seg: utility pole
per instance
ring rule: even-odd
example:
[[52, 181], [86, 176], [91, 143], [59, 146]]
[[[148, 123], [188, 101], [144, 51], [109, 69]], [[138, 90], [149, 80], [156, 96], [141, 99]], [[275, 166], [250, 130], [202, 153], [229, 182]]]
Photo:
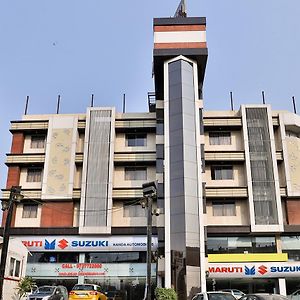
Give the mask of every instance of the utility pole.
[[3, 232], [3, 242], [1, 255], [0, 268], [0, 300], [4, 300], [3, 297], [3, 288], [5, 272], [6, 262], [7, 258], [9, 241], [10, 235], [10, 230], [13, 211], [14, 206], [14, 202], [18, 202], [24, 198], [21, 194], [21, 187], [19, 186], [13, 186], [10, 191], [10, 195], [8, 201], [6, 200], [2, 200], [2, 210], [5, 211], [7, 210], [7, 215], [5, 224]]
[[146, 292], [146, 297], [143, 299], [151, 300], [151, 270], [152, 248], [152, 217], [154, 213], [157, 217], [160, 213], [158, 207], [153, 213], [152, 209], [153, 199], [156, 199], [157, 195], [157, 193], [156, 182], [152, 182], [146, 183], [142, 185], [143, 189], [143, 199], [141, 199], [140, 204], [141, 204], [143, 208], [147, 208], [147, 269]]

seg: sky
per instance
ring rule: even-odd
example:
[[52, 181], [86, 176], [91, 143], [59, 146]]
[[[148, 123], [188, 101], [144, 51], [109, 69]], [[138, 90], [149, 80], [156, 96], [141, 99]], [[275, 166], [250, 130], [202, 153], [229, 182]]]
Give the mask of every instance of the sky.
[[[10, 152], [11, 136], [9, 131], [10, 121], [21, 119], [24, 111], [26, 95], [30, 96], [28, 114], [56, 113], [57, 96], [61, 95], [60, 113], [85, 113], [93, 93], [95, 106], [115, 106], [118, 111], [122, 111], [122, 97], [126, 93], [126, 112], [147, 112], [147, 91], [154, 91], [152, 73], [153, 17], [172, 17], [180, 0], [0, 0], [0, 186], [5, 187], [7, 169], [4, 163], [6, 153]], [[207, 42], [209, 54], [204, 84], [204, 106], [206, 110], [219, 110], [230, 109], [229, 92], [233, 91], [234, 105], [238, 109], [241, 104], [262, 102], [261, 93], [264, 89], [267, 103], [271, 104], [273, 109], [293, 111], [291, 97], [294, 95], [300, 111], [300, 17], [300, 0], [186, 0], [188, 16], [203, 16], [207, 18]]]

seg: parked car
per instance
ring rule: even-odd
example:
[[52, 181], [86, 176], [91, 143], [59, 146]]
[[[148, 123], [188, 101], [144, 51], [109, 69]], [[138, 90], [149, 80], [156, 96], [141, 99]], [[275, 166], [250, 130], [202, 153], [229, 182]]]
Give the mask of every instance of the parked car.
[[93, 284], [76, 284], [72, 289], [69, 294], [69, 300], [75, 300], [79, 299], [90, 300], [107, 300], [107, 296], [101, 291], [101, 287], [97, 285]]
[[277, 294], [260, 293], [257, 293], [253, 294], [249, 294], [245, 295], [238, 300], [285, 300], [289, 299], [285, 296]]
[[106, 297], [107, 295], [107, 300], [123, 300], [123, 298], [120, 292], [118, 291], [108, 291], [106, 292], [105, 293]]
[[289, 300], [300, 300], [300, 289], [299, 289], [295, 291], [291, 294], [287, 296]]
[[231, 293], [236, 299], [240, 299], [241, 297], [245, 295], [245, 293], [237, 289], [223, 289], [220, 291]]
[[195, 295], [192, 299], [193, 300], [236, 300], [236, 299], [231, 293], [220, 291], [217, 291], [213, 292], [209, 292], [199, 293]]
[[68, 292], [65, 286], [39, 286], [34, 292], [28, 296], [28, 300], [68, 300]]

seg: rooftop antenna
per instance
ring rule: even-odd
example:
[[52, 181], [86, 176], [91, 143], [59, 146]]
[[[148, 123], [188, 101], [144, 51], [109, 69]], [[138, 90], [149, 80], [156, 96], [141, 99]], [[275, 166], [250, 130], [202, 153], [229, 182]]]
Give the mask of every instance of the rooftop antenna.
[[57, 104], [57, 109], [56, 114], [59, 114], [60, 102], [60, 95], [58, 95]]
[[91, 97], [91, 107], [94, 107], [94, 94], [92, 94]]
[[233, 98], [233, 94], [234, 93], [230, 92], [230, 95], [231, 107], [232, 112], [234, 109]]
[[25, 108], [24, 115], [27, 115], [28, 108], [29, 96], [27, 96], [26, 99]]
[[262, 93], [262, 103], [265, 104], [265, 94], [263, 90]]
[[125, 107], [126, 103], [126, 96], [124, 92], [123, 97], [123, 113], [125, 113], [125, 111], [126, 105]]
[[292, 97], [293, 105], [294, 113], [297, 114], [296, 106], [295, 97], [294, 96]]
[[185, 0], [181, 0], [174, 15], [174, 18], [179, 18], [183, 17], [185, 18], [187, 17], [186, 2]]

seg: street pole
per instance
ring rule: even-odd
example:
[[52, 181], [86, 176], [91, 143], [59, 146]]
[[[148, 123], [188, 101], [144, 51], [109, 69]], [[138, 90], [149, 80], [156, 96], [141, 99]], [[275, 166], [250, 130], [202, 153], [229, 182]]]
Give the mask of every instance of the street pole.
[[0, 267], [0, 300], [3, 300], [3, 288], [5, 272], [6, 262], [7, 258], [9, 241], [10, 235], [10, 230], [11, 224], [14, 205], [14, 201], [18, 200], [18, 196], [22, 196], [20, 195], [21, 189], [21, 187], [17, 186], [13, 186], [11, 189], [9, 199], [7, 204], [9, 205], [5, 209], [3, 205], [3, 210], [7, 210], [7, 216], [4, 229], [3, 232], [3, 240], [1, 256]]
[[147, 221], [147, 300], [151, 300], [151, 270], [152, 246], [152, 198], [153, 197], [149, 196], [147, 198], [147, 214], [148, 212]]

